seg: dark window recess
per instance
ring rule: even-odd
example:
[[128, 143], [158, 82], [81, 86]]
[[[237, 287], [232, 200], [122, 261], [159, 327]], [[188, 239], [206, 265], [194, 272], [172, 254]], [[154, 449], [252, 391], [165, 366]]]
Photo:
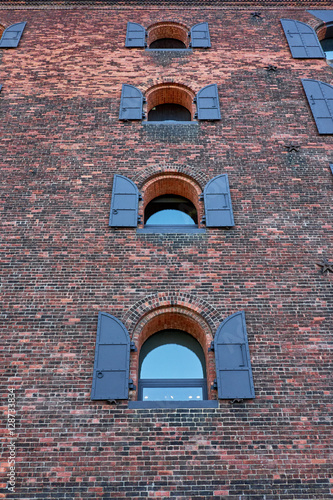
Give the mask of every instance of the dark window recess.
[[121, 99], [119, 117], [120, 120], [141, 120], [146, 117], [143, 112], [143, 108], [144, 98], [141, 91], [137, 88], [131, 85], [123, 84], [122, 87]]
[[246, 399], [255, 397], [250, 358], [244, 310], [229, 316], [219, 327], [216, 333], [214, 341], [218, 395], [219, 399]]
[[320, 41], [323, 50], [325, 54], [327, 59], [332, 60], [333, 60], [333, 37], [331, 38], [326, 38]]
[[204, 353], [198, 341], [186, 332], [175, 330], [164, 330], [153, 335], [144, 343], [140, 351], [139, 364], [139, 374], [138, 399], [145, 401], [198, 401], [207, 399], [207, 385]]
[[129, 335], [124, 325], [116, 318], [109, 314], [100, 312], [98, 318], [96, 345], [91, 398], [93, 400], [124, 399], [128, 399], [129, 379], [129, 366], [131, 345]]
[[302, 22], [290, 19], [280, 19], [293, 58], [326, 58], [315, 31], [313, 28]]
[[149, 47], [151, 49], [185, 49], [186, 47], [184, 43], [180, 40], [171, 38], [161, 38], [163, 39], [158, 39], [151, 43]]
[[142, 48], [146, 47], [146, 31], [144, 27], [137, 23], [129, 22], [127, 24], [127, 28], [125, 46], [130, 48], [133, 47], [142, 47]]
[[333, 134], [333, 86], [320, 81], [309, 79], [302, 79], [303, 87], [317, 127], [319, 134]]
[[26, 22], [21, 22], [12, 25], [5, 29], [2, 35], [0, 42], [0, 48], [16, 48], [18, 45], [26, 25]]
[[232, 206], [228, 178], [228, 174], [222, 174], [215, 177], [209, 181], [205, 187], [203, 194], [205, 210], [205, 217], [203, 221], [207, 227], [225, 227], [229, 228], [234, 226], [234, 222]]
[[116, 174], [115, 173], [113, 183], [110, 214], [109, 223], [110, 227], [137, 227], [138, 221], [138, 212], [139, 192], [137, 187], [129, 178]]
[[191, 201], [183, 197], [171, 194], [169, 195], [162, 195], [152, 200], [147, 206], [145, 210], [145, 225], [184, 225], [197, 226], [198, 221], [197, 218], [197, 212], [195, 207]]
[[195, 25], [191, 28], [190, 33], [191, 40], [190, 43], [190, 47], [195, 48], [209, 48], [211, 47], [209, 30], [208, 24], [207, 22], [203, 22]]
[[176, 104], [169, 103], [165, 104], [158, 105], [150, 110], [148, 114], [148, 121], [191, 121], [191, 114], [189, 110], [183, 106]]
[[220, 120], [221, 118], [219, 102], [217, 84], [211, 84], [201, 89], [197, 94], [195, 101], [197, 105], [197, 112], [195, 116], [200, 120]]

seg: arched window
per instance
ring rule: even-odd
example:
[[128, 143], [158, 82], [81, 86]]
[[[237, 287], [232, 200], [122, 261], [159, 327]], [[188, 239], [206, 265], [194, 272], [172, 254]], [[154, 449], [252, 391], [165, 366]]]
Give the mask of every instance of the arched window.
[[159, 196], [151, 201], [147, 206], [145, 210], [145, 226], [158, 225], [165, 225], [169, 226], [182, 225], [187, 225], [197, 227], [198, 222], [197, 211], [194, 205], [191, 201], [184, 197], [171, 194]]
[[191, 114], [189, 110], [185, 107], [181, 105], [172, 103], [164, 103], [166, 104], [161, 104], [154, 107], [149, 111], [148, 116], [148, 121], [191, 121]]
[[195, 108], [193, 103], [195, 96], [194, 92], [184, 85], [172, 83], [166, 83], [157, 85], [149, 89], [146, 94], [148, 118], [148, 121], [159, 121], [157, 122], [174, 121], [179, 122], [190, 121], [194, 118]]
[[175, 38], [161, 38], [152, 42], [149, 47], [151, 49], [185, 49], [186, 47], [185, 43]]
[[204, 353], [201, 346], [197, 340], [186, 332], [177, 330], [163, 330], [149, 337], [143, 345], [140, 351], [139, 364], [139, 376], [138, 399], [145, 401], [191, 401], [207, 399], [207, 389], [205, 359]]
[[327, 26], [324, 34], [324, 38], [320, 39], [320, 43], [325, 54], [327, 60], [333, 63], [333, 24], [329, 26]]

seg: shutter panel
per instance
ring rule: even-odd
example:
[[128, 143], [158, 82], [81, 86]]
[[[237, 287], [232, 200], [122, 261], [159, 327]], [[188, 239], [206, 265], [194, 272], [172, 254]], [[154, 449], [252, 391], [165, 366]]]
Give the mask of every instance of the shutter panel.
[[137, 227], [138, 221], [138, 210], [139, 192], [137, 187], [129, 178], [116, 174], [114, 176], [112, 193], [110, 215], [109, 222], [109, 226], [114, 227]]
[[333, 164], [330, 164], [330, 167], [332, 175], [333, 175]]
[[197, 118], [200, 120], [220, 120], [221, 118], [219, 102], [217, 84], [211, 84], [203, 88], [198, 92], [196, 97], [197, 107]]
[[2, 35], [0, 42], [0, 48], [14, 48], [18, 46], [21, 37], [26, 24], [26, 22], [20, 22], [22, 23], [17, 23], [12, 25], [5, 29], [5, 30]]
[[306, 79], [302, 79], [302, 84], [308, 100], [319, 134], [333, 134], [333, 86], [316, 80]]
[[191, 41], [190, 46], [193, 48], [209, 48], [211, 47], [209, 30], [208, 24], [207, 22], [203, 22], [197, 24], [192, 27], [190, 31], [191, 37]]
[[146, 46], [145, 39], [146, 32], [144, 27], [137, 23], [128, 22], [127, 24], [127, 28], [125, 46], [130, 48], [133, 47], [140, 47], [144, 48]]
[[128, 399], [129, 377], [130, 343], [130, 337], [124, 325], [116, 318], [110, 314], [99, 312], [98, 321], [94, 369], [91, 396], [91, 400], [116, 399]]
[[0, 93], [2, 89], [2, 84], [0, 84]]
[[302, 22], [290, 19], [280, 19], [293, 58], [325, 58], [325, 55], [317, 36], [313, 28]]
[[230, 316], [222, 322], [217, 331], [215, 336], [214, 343], [216, 366], [218, 393], [219, 399], [241, 399], [254, 398], [255, 396], [248, 343], [244, 311], [240, 311]]
[[307, 12], [308, 12], [319, 19], [325, 22], [326, 23], [332, 22], [333, 20], [333, 10], [307, 10]]
[[206, 227], [230, 227], [234, 226], [234, 222], [231, 199], [228, 178], [228, 174], [222, 174], [215, 177], [208, 182], [204, 189], [204, 199], [206, 223]]
[[120, 108], [119, 119], [122, 120], [142, 120], [143, 116], [143, 95], [139, 89], [131, 85], [123, 84], [122, 89]]

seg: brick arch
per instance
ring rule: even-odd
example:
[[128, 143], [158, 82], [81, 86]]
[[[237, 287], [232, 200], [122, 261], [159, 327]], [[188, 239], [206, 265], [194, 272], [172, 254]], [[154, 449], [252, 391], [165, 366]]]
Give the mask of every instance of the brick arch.
[[0, 23], [0, 39], [5, 29], [5, 26], [4, 25]]
[[327, 37], [328, 38], [333, 38], [333, 22], [329, 22], [331, 23], [321, 23], [316, 29], [317, 36], [319, 40], [320, 41], [321, 41]]
[[186, 108], [191, 114], [191, 120], [193, 120], [195, 112], [195, 106], [193, 102], [195, 95], [194, 91], [185, 85], [172, 82], [162, 82], [164, 83], [159, 83], [151, 87], [146, 91], [145, 95], [147, 103], [147, 115], [152, 108], [161, 104], [178, 104]]
[[149, 48], [150, 44], [159, 39], [166, 38], [171, 38], [176, 39], [182, 41], [187, 48], [189, 45], [189, 41], [188, 32], [189, 30], [184, 24], [170, 21], [161, 21], [154, 24], [148, 27], [147, 31], [148, 35], [147, 42]]
[[[146, 340], [151, 336], [160, 331], [167, 329], [175, 329], [184, 331], [194, 337], [200, 344], [204, 352], [206, 365], [207, 379], [208, 398], [212, 399], [216, 397], [215, 391], [211, 389], [213, 382], [216, 377], [214, 353], [208, 350], [217, 326], [215, 325], [213, 330], [203, 314], [207, 309], [207, 305], [204, 306], [203, 301], [196, 301], [189, 304], [189, 300], [179, 296], [177, 300], [172, 301], [165, 296], [167, 294], [161, 294], [151, 300], [151, 304], [155, 303], [155, 307], [148, 307], [149, 301], [142, 304], [142, 315], [136, 323], [132, 332], [132, 338], [139, 350], [131, 355], [130, 376], [136, 387], [138, 382], [139, 360], [140, 349]], [[134, 400], [138, 396], [134, 390], [131, 396]], [[156, 308], [156, 299], [159, 299], [159, 304]], [[138, 309], [135, 314], [139, 314]], [[129, 319], [125, 323], [129, 323]]]
[[141, 190], [147, 181], [154, 176], [158, 175], [162, 173], [176, 173], [183, 174], [191, 178], [200, 186], [201, 190], [203, 190], [205, 186], [210, 179], [208, 175], [204, 172], [200, 170], [193, 166], [187, 165], [162, 164], [164, 165], [154, 165], [149, 167], [145, 167], [143, 171], [139, 172], [137, 175], [133, 176], [132, 180], [136, 183], [139, 189]]

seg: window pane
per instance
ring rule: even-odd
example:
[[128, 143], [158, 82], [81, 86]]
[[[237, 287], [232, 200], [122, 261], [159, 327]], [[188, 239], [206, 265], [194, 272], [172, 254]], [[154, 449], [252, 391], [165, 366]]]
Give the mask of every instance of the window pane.
[[158, 197], [149, 202], [145, 209], [145, 225], [186, 225], [197, 226], [197, 211], [194, 205], [191, 201], [184, 197], [171, 194], [167, 194]]
[[327, 59], [333, 59], [333, 38], [328, 38], [321, 40], [321, 42], [320, 42], [325, 53]]
[[202, 388], [198, 387], [175, 387], [169, 387], [154, 388], [145, 387], [143, 390], [143, 401], [198, 401], [203, 399], [203, 392]]
[[170, 103], [164, 103], [166, 104], [161, 104], [154, 107], [149, 111], [148, 116], [148, 121], [191, 121], [191, 114], [188, 109], [181, 105]]
[[146, 225], [189, 225], [196, 226], [196, 225], [191, 217], [185, 213], [178, 210], [168, 209], [166, 210], [162, 210], [154, 214], [146, 221]]

